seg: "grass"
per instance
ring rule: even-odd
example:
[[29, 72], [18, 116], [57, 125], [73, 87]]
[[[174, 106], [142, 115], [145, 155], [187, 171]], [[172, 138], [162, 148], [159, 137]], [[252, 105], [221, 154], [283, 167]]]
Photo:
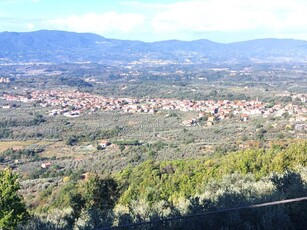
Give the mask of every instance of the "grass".
[[33, 145], [47, 146], [51, 144], [53, 142], [48, 141], [36, 140], [27, 140], [25, 141], [1, 141], [0, 144], [0, 152], [4, 151], [5, 150], [10, 148], [17, 149], [23, 149], [29, 147], [31, 147]]

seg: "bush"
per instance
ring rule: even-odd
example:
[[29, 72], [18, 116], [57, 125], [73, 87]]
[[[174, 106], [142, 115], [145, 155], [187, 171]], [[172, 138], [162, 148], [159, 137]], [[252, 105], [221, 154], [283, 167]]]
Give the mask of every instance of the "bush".
[[20, 187], [18, 180], [18, 176], [8, 169], [0, 170], [0, 229], [8, 230], [10, 229], [14, 230], [20, 222], [25, 221], [28, 217], [28, 213], [25, 205], [20, 195], [18, 195], [18, 191]]

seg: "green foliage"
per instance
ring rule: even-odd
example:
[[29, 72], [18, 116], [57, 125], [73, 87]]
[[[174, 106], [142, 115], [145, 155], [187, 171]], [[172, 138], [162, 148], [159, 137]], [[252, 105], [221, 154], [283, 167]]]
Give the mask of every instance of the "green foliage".
[[233, 152], [237, 150], [237, 147], [235, 145], [224, 144], [217, 146], [215, 149], [215, 153], [220, 154], [225, 154], [229, 152]]
[[80, 142], [92, 141], [97, 140], [103, 139], [107, 139], [118, 136], [121, 130], [121, 128], [117, 126], [116, 127], [112, 129], [100, 130], [88, 133], [88, 134], [75, 135], [69, 136], [69, 137], [66, 142], [67, 145], [73, 146]]
[[[78, 189], [69, 194], [69, 205], [72, 209], [73, 224], [80, 218], [82, 219], [82, 214], [86, 213], [89, 214], [99, 213], [100, 218], [107, 216], [108, 212], [112, 211], [116, 203], [119, 196], [119, 192], [117, 183], [114, 179], [108, 178], [101, 179], [98, 175], [94, 174], [89, 176], [89, 178], [85, 181], [81, 181], [77, 184]], [[95, 226], [97, 227], [100, 225], [96, 222]]]
[[77, 144], [78, 142], [79, 141], [77, 136], [75, 135], [70, 136], [67, 140], [66, 143], [66, 145], [68, 145], [73, 146]]
[[63, 85], [67, 85], [73, 87], [91, 87], [93, 86], [89, 83], [81, 79], [74, 77], [75, 78], [68, 77], [70, 78], [66, 77], [61, 77], [57, 79], [59, 83], [59, 84]]
[[[242, 175], [236, 173], [224, 176], [218, 181], [213, 179], [203, 185], [202, 190], [194, 196], [180, 199], [173, 205], [166, 201], [162, 200], [150, 204], [142, 199], [135, 200], [130, 203], [128, 212], [120, 211], [117, 215], [119, 224], [127, 224], [133, 222], [139, 222], [160, 219], [167, 217], [186, 215], [193, 215], [223, 209], [233, 208], [285, 199], [284, 194], [292, 194], [292, 197], [297, 197], [304, 196], [307, 191], [305, 186], [307, 182], [302, 180], [303, 172], [289, 172], [262, 178], [258, 180], [251, 174]], [[296, 203], [267, 207], [224, 212], [190, 218], [183, 218], [178, 221], [177, 219], [171, 221], [159, 222], [155, 222], [147, 229], [251, 229], [269, 229], [286, 229], [300, 229], [301, 226], [306, 226], [306, 218], [303, 217], [307, 214], [306, 202], [298, 202]]]
[[0, 128], [18, 127], [19, 126], [36, 126], [41, 124], [42, 123], [46, 122], [46, 118], [42, 115], [40, 114], [36, 114], [33, 118], [25, 120], [11, 119], [6, 119], [0, 122]]
[[89, 177], [89, 179], [84, 183], [80, 183], [83, 185], [80, 188], [82, 196], [85, 202], [85, 206], [88, 208], [92, 208], [94, 207], [102, 210], [111, 209], [113, 208], [118, 197], [117, 183], [112, 179], [110, 178], [105, 179], [101, 179], [98, 175], [93, 175]]
[[264, 107], [268, 108], [272, 108], [275, 104], [275, 103], [276, 102], [272, 101]]
[[18, 224], [23, 221], [27, 220], [28, 214], [25, 205], [23, 202], [21, 197], [17, 193], [20, 187], [18, 180], [18, 176], [8, 169], [0, 170], [0, 229], [15, 229]]
[[[120, 181], [128, 186], [121, 197], [120, 202], [124, 204], [129, 204], [132, 200], [141, 199], [152, 203], [160, 200], [175, 201], [181, 197], [189, 197], [194, 195], [198, 192], [202, 185], [210, 180], [214, 179], [218, 180], [225, 175], [231, 174], [237, 172], [241, 174], [245, 174], [252, 173], [258, 179], [268, 175], [273, 172], [277, 172], [281, 173], [298, 165], [307, 166], [307, 141], [302, 143], [294, 144], [285, 149], [281, 150], [276, 148], [268, 149], [253, 149], [235, 152], [225, 155], [221, 155], [194, 160], [191, 159], [187, 160], [161, 161], [162, 162], [147, 161], [132, 169], [128, 175], [125, 170], [117, 176]], [[165, 170], [170, 167], [173, 170]]]
[[118, 136], [121, 130], [121, 128], [117, 126], [116, 127], [112, 129], [100, 130], [93, 132], [87, 135], [82, 135], [78, 138], [81, 139], [83, 141], [92, 141], [102, 139], [109, 139]]
[[267, 133], [267, 132], [268, 131], [263, 128], [259, 128], [261, 129], [257, 130], [257, 136], [256, 134], [257, 139], [262, 140], [264, 139], [264, 134]]
[[[123, 224], [151, 220], [180, 215], [194, 214], [226, 208], [230, 208], [297, 197], [305, 196], [307, 177], [306, 169], [307, 163], [307, 142], [293, 144], [287, 147], [273, 146], [269, 149], [252, 149], [225, 154], [217, 154], [213, 156], [187, 160], [159, 161], [149, 160], [136, 167], [128, 167], [115, 176], [116, 180], [109, 177], [105, 178], [92, 174], [83, 180], [76, 180], [67, 183], [59, 189], [47, 189], [42, 195], [44, 200], [49, 199], [48, 203], [53, 204], [49, 208], [62, 210], [69, 205], [73, 210], [65, 219], [73, 226], [78, 228], [91, 229], [103, 227], [110, 227], [112, 223]], [[303, 217], [307, 214], [307, 210], [303, 204], [291, 204], [277, 207], [221, 213], [200, 218], [196, 217], [191, 220], [186, 220], [167, 222], [163, 225], [153, 224], [151, 229], [158, 229], [162, 227], [166, 229], [185, 229], [189, 227], [196, 229], [202, 229], [206, 226], [212, 229], [232, 229], [237, 228], [262, 229], [266, 226], [276, 226], [272, 229], [281, 229], [306, 225]], [[151, 149], [163, 149], [163, 143], [145, 144], [139, 147]]]
[[305, 196], [306, 194], [303, 181], [300, 175], [300, 174], [294, 172], [288, 171], [285, 172], [285, 173], [281, 175], [275, 174], [271, 177], [271, 180], [276, 187], [278, 194], [280, 194], [280, 199], [288, 199], [292, 198]]
[[75, 170], [70, 173], [68, 171], [67, 175], [69, 175], [69, 179], [72, 181], [76, 182], [81, 179], [83, 173], [84, 175], [85, 171], [81, 169], [78, 170]]
[[46, 120], [43, 116], [44, 115], [38, 114], [36, 114], [35, 117], [29, 124], [30, 125], [36, 126], [47, 121]]
[[115, 144], [120, 145], [133, 145], [138, 146], [143, 144], [138, 141], [140, 140], [120, 140], [118, 141], [114, 141]]
[[3, 139], [11, 137], [12, 133], [13, 132], [9, 129], [5, 128], [0, 128], [0, 139]]
[[123, 152], [125, 148], [125, 146], [123, 145], [119, 145], [120, 152]]
[[6, 150], [1, 153], [0, 152], [0, 156], [2, 156], [10, 160], [26, 158], [39, 159], [39, 153], [43, 152], [44, 150], [44, 148], [40, 147], [36, 148], [26, 149], [19, 149], [15, 150], [11, 148], [10, 148]]

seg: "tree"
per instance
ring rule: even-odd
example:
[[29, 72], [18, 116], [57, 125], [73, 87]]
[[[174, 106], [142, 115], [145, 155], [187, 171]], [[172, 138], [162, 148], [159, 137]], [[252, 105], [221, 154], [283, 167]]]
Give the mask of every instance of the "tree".
[[77, 144], [78, 142], [79, 141], [77, 136], [75, 135], [70, 136], [67, 140], [66, 143], [66, 145], [68, 145], [73, 146]]
[[13, 173], [10, 169], [5, 169], [0, 171], [0, 229], [15, 229], [20, 222], [25, 221], [28, 217], [28, 213], [25, 205], [20, 195], [17, 193], [20, 187], [18, 180], [18, 175]]
[[264, 140], [264, 134], [267, 133], [267, 130], [263, 129], [265, 128], [260, 128], [257, 132], [257, 139], [262, 140]]
[[103, 179], [101, 178], [96, 174], [92, 175], [90, 175], [88, 180], [83, 184], [82, 189], [84, 190], [82, 194], [85, 201], [85, 206], [88, 208], [92, 208], [94, 207], [103, 210], [112, 209], [114, 206], [117, 200], [118, 196], [118, 186], [115, 180], [111, 178], [107, 178]]
[[105, 226], [111, 226], [112, 220], [110, 219], [113, 214], [113, 209], [116, 203], [119, 196], [119, 191], [117, 182], [111, 178], [101, 178], [96, 174], [91, 174], [89, 178], [84, 181], [79, 182], [79, 188], [77, 193], [71, 194], [70, 199], [70, 205], [73, 211], [72, 214], [72, 220], [77, 226], [79, 225], [78, 221], [81, 220], [81, 222], [86, 222], [86, 225], [91, 226], [94, 228]]

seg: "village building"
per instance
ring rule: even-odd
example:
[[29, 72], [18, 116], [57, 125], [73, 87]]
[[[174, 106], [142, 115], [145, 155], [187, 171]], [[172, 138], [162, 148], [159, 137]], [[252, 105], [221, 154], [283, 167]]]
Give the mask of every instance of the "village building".
[[41, 164], [41, 168], [45, 169], [49, 168], [52, 164], [51, 162], [49, 162]]

